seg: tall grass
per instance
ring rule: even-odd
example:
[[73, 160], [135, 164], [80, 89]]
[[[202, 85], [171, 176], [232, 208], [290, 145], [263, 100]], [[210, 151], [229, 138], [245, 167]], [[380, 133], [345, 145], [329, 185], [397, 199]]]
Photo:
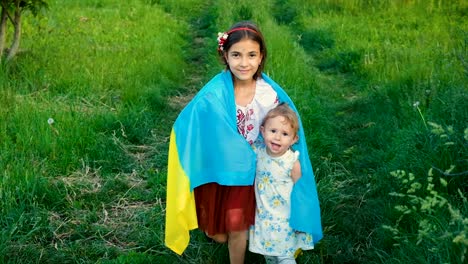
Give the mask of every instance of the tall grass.
[[[361, 262], [375, 261], [392, 263], [401, 260], [420, 263], [443, 262], [462, 262], [459, 245], [449, 239], [464, 233], [463, 218], [458, 218], [455, 229], [446, 228], [442, 223], [433, 229], [446, 234], [440, 245], [446, 249], [435, 251], [427, 243], [423, 246], [410, 239], [403, 248], [388, 246], [387, 234], [382, 228], [382, 224], [401, 215], [402, 211], [393, 211], [394, 200], [384, 193], [407, 192], [400, 182], [388, 177], [391, 170], [404, 169], [413, 171], [416, 179], [422, 181], [429, 168], [434, 167], [447, 169], [452, 166], [458, 177], [445, 178], [453, 184], [443, 195], [455, 203], [451, 207], [466, 213], [466, 208], [458, 198], [458, 191], [454, 186], [462, 186], [460, 190], [466, 190], [466, 145], [462, 139], [452, 146], [452, 154], [440, 147], [430, 131], [428, 121], [440, 123], [452, 129], [452, 136], [463, 134], [468, 118], [466, 76], [466, 25], [460, 22], [466, 14], [466, 3], [462, 1], [451, 1], [442, 5], [440, 1], [423, 2], [419, 1], [317, 1], [312, 4], [305, 1], [276, 1], [283, 4], [289, 16], [275, 15], [279, 23], [289, 23], [291, 28], [301, 37], [298, 41], [312, 58], [316, 67], [328, 77], [319, 85], [333, 93], [340, 93], [345, 100], [328, 102], [342, 123], [333, 127], [344, 136], [339, 135], [341, 152], [331, 153], [324, 161], [332, 166], [329, 177], [321, 178], [322, 200], [327, 208], [336, 209], [331, 216], [324, 214], [325, 229], [330, 228], [329, 237], [325, 236], [322, 246], [327, 247], [332, 260], [342, 262], [352, 261]], [[454, 221], [444, 210], [432, 214], [415, 209], [414, 224], [427, 222], [435, 218], [444, 223]], [[417, 229], [403, 228], [398, 234], [400, 238], [413, 236]], [[360, 241], [357, 246], [343, 246], [352, 241]], [[427, 194], [420, 193], [422, 199]]]
[[[150, 228], [163, 222], [161, 201], [164, 176], [161, 171], [165, 163], [166, 148], [164, 135], [168, 133], [168, 126], [156, 126], [157, 122], [170, 123], [171, 118], [166, 98], [182, 86], [184, 76], [180, 69], [186, 68], [183, 37], [187, 32], [187, 24], [173, 19], [158, 6], [146, 4], [141, 1], [51, 1], [48, 13], [43, 17], [25, 20], [21, 54], [12, 64], [3, 66], [1, 76], [2, 104], [0, 108], [1, 132], [0, 168], [2, 175], [0, 182], [1, 222], [2, 228], [0, 254], [2, 263], [20, 263], [37, 262], [50, 263], [93, 262], [101, 258], [113, 258], [135, 247], [151, 248], [148, 241], [157, 241], [162, 234], [162, 229]], [[150, 221], [136, 233], [132, 224], [139, 227], [145, 221]], [[155, 190], [147, 190], [146, 179]]]

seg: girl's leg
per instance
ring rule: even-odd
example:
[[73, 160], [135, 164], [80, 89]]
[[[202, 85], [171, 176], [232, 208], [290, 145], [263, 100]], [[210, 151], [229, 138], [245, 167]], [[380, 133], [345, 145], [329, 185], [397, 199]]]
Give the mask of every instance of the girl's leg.
[[248, 231], [249, 227], [254, 223], [255, 211], [255, 194], [253, 186], [232, 186], [228, 188], [228, 196], [224, 203], [226, 203], [225, 220], [224, 224], [228, 233], [228, 247], [230, 258], [230, 264], [244, 264], [247, 247]]
[[292, 257], [277, 257], [278, 261], [277, 263], [280, 264], [296, 264], [296, 262], [294, 258]]
[[294, 258], [292, 257], [288, 257], [270, 256], [265, 256], [266, 262], [268, 264], [296, 264], [296, 262]]
[[230, 232], [228, 236], [228, 245], [230, 261], [231, 264], [244, 264], [247, 242], [247, 231], [237, 231], [235, 232]]
[[206, 233], [205, 232], [206, 236], [207, 236], [215, 241], [215, 242], [220, 243], [226, 243], [228, 239], [228, 238], [227, 234], [222, 234], [210, 235]]
[[277, 257], [273, 256], [267, 256], [265, 255], [266, 264], [278, 264], [278, 261]]

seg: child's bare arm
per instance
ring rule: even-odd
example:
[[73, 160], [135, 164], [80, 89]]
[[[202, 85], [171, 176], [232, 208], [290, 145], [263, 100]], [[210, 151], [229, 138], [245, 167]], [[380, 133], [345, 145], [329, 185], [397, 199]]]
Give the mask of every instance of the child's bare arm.
[[291, 177], [294, 183], [296, 183], [302, 175], [301, 170], [301, 168], [299, 160], [297, 160], [293, 165], [291, 172]]

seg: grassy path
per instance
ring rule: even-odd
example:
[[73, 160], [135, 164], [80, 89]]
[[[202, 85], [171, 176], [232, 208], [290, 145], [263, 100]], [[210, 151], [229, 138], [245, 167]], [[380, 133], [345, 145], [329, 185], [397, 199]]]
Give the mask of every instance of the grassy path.
[[[323, 115], [315, 125], [323, 127], [318, 140], [311, 144], [314, 169], [318, 181], [319, 197], [321, 204], [325, 237], [315, 252], [307, 254], [319, 254], [322, 262], [348, 262], [379, 261], [373, 243], [382, 243], [383, 236], [381, 229], [388, 208], [386, 194], [380, 191], [388, 189], [383, 178], [390, 178], [386, 175], [385, 153], [395, 129], [387, 118], [394, 114], [389, 112], [393, 106], [384, 98], [378, 98], [368, 91], [369, 82], [366, 78], [353, 70], [354, 56], [352, 52], [343, 51], [336, 59], [324, 60], [324, 49], [333, 47], [337, 41], [332, 33], [325, 30], [309, 29], [296, 22], [300, 10], [286, 1], [277, 1], [273, 14], [280, 24], [288, 25], [289, 30], [299, 37], [299, 42], [312, 64], [307, 66], [315, 68], [315, 77], [319, 88], [310, 99], [318, 102]], [[321, 24], [314, 27], [319, 29]], [[380, 181], [374, 179], [380, 177]]]

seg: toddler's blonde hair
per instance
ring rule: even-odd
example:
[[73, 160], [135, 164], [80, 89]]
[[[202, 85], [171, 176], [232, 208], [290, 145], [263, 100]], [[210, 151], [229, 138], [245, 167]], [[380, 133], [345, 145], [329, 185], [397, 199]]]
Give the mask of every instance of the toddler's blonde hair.
[[261, 125], [264, 126], [267, 120], [275, 117], [280, 116], [284, 117], [289, 124], [290, 124], [295, 134], [296, 135], [297, 135], [299, 128], [299, 122], [298, 117], [294, 110], [291, 109], [287, 103], [280, 103], [278, 106], [270, 110], [265, 117]]

